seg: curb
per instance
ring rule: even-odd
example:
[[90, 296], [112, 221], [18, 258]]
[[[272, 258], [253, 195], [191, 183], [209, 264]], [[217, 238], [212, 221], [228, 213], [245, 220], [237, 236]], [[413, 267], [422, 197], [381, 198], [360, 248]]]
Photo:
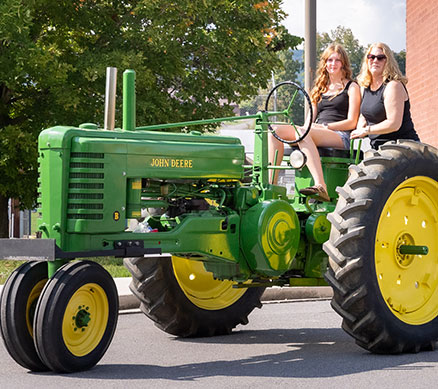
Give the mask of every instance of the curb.
[[[261, 299], [262, 302], [284, 301], [289, 300], [318, 299], [331, 299], [333, 295], [332, 288], [328, 286], [308, 287], [273, 287], [266, 289]], [[138, 309], [140, 305], [139, 300], [133, 295], [129, 289], [131, 278], [127, 277], [123, 278], [114, 278], [119, 294], [119, 310], [121, 311], [134, 309]]]
[[[266, 289], [261, 299], [262, 302], [284, 301], [310, 299], [328, 299], [332, 298], [333, 294], [332, 288], [328, 286], [310, 287], [273, 287]], [[114, 278], [115, 284], [116, 284], [119, 296], [119, 311], [122, 311], [134, 309], [138, 309], [140, 305], [139, 301], [132, 293], [129, 288], [129, 285], [131, 281], [131, 277], [125, 277], [121, 278]], [[2, 290], [3, 285], [0, 285], [0, 294]]]

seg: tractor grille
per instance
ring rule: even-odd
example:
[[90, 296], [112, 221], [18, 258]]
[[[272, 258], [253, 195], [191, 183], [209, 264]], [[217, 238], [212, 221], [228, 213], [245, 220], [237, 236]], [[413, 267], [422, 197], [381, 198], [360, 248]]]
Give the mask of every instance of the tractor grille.
[[39, 215], [40, 219], [42, 215], [42, 197], [41, 178], [41, 155], [42, 154], [38, 153], [38, 177], [37, 196], [37, 211]]
[[67, 218], [77, 220], [98, 220], [103, 219], [104, 181], [104, 153], [99, 153], [72, 152], [70, 156], [70, 162], [68, 190]]

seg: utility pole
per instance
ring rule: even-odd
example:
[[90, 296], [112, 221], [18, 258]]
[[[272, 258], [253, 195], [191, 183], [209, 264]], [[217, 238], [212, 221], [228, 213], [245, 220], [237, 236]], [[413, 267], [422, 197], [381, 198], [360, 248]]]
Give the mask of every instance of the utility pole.
[[[305, 76], [305, 89], [309, 94], [313, 85], [314, 79], [316, 72], [316, 0], [305, 0], [305, 31], [304, 54]], [[306, 114], [308, 109], [306, 108]]]

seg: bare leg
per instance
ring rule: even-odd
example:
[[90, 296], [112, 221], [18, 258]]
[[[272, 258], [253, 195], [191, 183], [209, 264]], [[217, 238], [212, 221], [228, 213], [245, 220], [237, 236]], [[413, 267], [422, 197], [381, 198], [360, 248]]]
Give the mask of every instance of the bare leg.
[[[284, 144], [273, 136], [272, 134], [269, 134], [268, 140], [269, 154], [269, 162], [271, 166], [280, 165], [283, 158], [284, 152]], [[270, 175], [270, 182], [277, 183], [279, 171], [274, 169]], [[272, 174], [274, 174], [274, 180], [271, 180]]]
[[325, 190], [327, 190], [326, 185], [324, 180], [322, 167], [319, 154], [317, 147], [312, 139], [310, 135], [298, 144], [298, 145], [303, 153], [307, 156], [307, 162], [306, 164], [314, 180], [315, 185], [322, 185]]
[[[283, 159], [284, 153], [284, 143], [277, 139], [270, 133], [268, 138], [269, 152], [269, 162], [273, 165], [280, 165]], [[296, 139], [294, 129], [289, 125], [275, 125], [273, 127], [277, 135], [281, 138], [287, 140], [292, 141]], [[273, 183], [277, 183], [279, 171], [275, 170]], [[274, 161], [276, 151], [277, 155], [276, 161]]]
[[308, 136], [303, 141], [299, 143], [299, 146], [306, 155], [307, 159], [307, 166], [314, 179], [315, 185], [322, 185], [325, 190], [327, 190], [323, 175], [322, 167], [318, 150], [317, 151], [317, 146], [324, 147], [332, 147], [340, 149], [344, 148], [343, 142], [340, 135], [333, 131], [325, 129], [316, 128], [312, 128]]
[[[333, 147], [341, 149], [344, 147], [341, 137], [336, 133], [330, 130], [314, 126], [311, 130], [307, 137], [302, 140], [298, 145], [307, 158], [307, 166], [313, 178], [316, 186], [321, 184], [326, 191], [326, 185], [324, 180], [323, 173], [317, 146], [326, 147]], [[271, 134], [269, 136], [269, 160], [272, 165], [276, 165], [281, 163], [284, 153], [284, 144]], [[274, 127], [277, 134], [283, 139], [292, 141], [296, 139], [295, 132], [290, 125], [279, 125]], [[278, 171], [275, 171], [275, 176], [274, 183], [277, 182]], [[277, 157], [277, 161], [274, 161], [276, 149], [278, 150]]]

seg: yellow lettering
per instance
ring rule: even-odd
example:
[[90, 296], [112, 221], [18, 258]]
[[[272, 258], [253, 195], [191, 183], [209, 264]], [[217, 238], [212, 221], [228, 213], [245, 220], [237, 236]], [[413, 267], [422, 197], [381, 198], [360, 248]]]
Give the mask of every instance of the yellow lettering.
[[183, 168], [193, 168], [193, 160], [179, 159], [157, 158], [152, 158], [150, 166], [155, 167], [162, 167]]
[[173, 165], [173, 160], [171, 161], [169, 159], [165, 158], [152, 158], [152, 160], [150, 166], [155, 167], [170, 167], [168, 166], [172, 163]]

